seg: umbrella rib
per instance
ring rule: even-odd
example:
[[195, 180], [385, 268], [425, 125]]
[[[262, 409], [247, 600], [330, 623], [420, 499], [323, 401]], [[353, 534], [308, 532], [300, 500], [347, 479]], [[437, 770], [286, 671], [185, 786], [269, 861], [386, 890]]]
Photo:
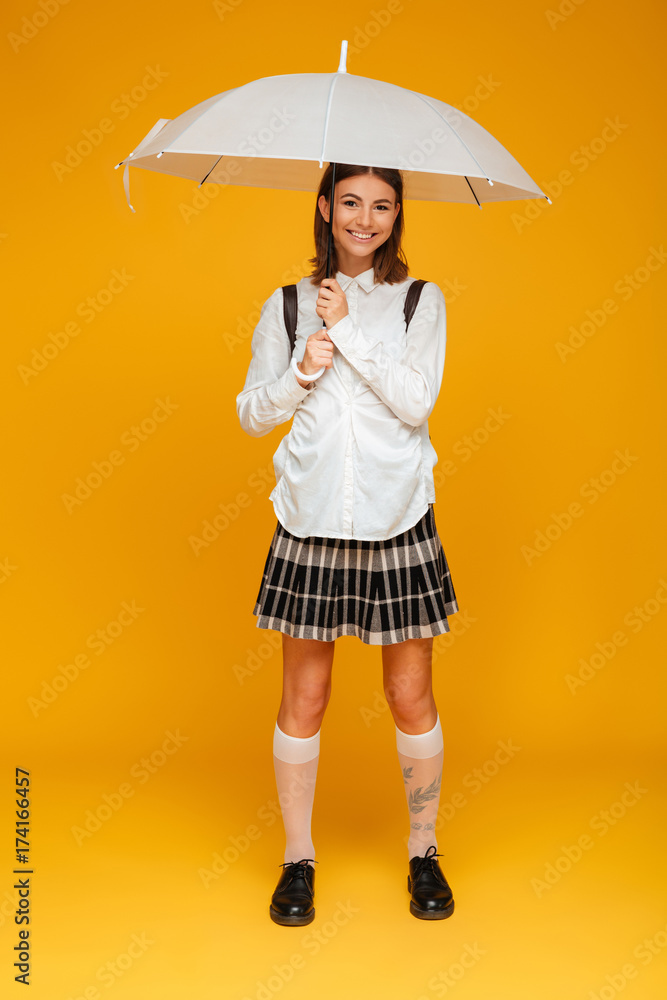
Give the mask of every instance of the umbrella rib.
[[321, 152], [319, 163], [320, 169], [323, 165], [324, 157], [324, 150], [329, 123], [330, 113], [333, 96], [333, 92], [339, 73], [333, 74], [329, 91], [324, 125]]
[[465, 175], [464, 174], [464, 178], [468, 185], [477, 203], [478, 207], [482, 208], [482, 206], [478, 199], [474, 190], [467, 176]]
[[[196, 124], [199, 120], [208, 110], [214, 100], [219, 100], [220, 103], [236, 91], [242, 88], [236, 87], [209, 98], [200, 103], [206, 105], [180, 133], [178, 134], [177, 139], [182, 139], [183, 135]], [[167, 150], [163, 150], [162, 152], [169, 151]]]
[[198, 184], [198, 188], [200, 188], [210, 175], [217, 165], [222, 158], [224, 154], [221, 154], [208, 172], [204, 177]]
[[454, 134], [458, 140], [463, 146], [482, 172], [486, 180], [492, 185], [493, 183], [487, 174], [485, 170], [479, 161], [474, 155], [467, 144], [458, 133], [455, 128], [429, 100], [423, 95], [413, 91], [412, 93], [425, 103], [432, 109]]

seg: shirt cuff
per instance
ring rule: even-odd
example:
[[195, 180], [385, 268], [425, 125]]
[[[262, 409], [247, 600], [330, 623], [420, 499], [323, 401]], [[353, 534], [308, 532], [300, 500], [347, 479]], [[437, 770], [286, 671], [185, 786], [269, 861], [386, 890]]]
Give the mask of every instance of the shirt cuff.
[[366, 376], [370, 374], [365, 368], [363, 361], [367, 358], [372, 358], [379, 342], [372, 340], [363, 334], [361, 329], [355, 329], [349, 313], [327, 331], [330, 338], [345, 357], [361, 375]]
[[311, 383], [310, 388], [305, 388], [300, 385], [294, 372], [290, 365], [284, 374], [274, 383], [267, 387], [267, 393], [271, 401], [277, 408], [286, 411], [293, 407], [315, 389], [316, 383]]

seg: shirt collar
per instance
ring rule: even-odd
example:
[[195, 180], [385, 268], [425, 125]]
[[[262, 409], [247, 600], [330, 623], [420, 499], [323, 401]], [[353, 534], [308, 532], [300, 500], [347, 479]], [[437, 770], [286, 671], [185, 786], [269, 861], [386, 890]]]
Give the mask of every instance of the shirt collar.
[[354, 280], [367, 292], [371, 292], [377, 286], [374, 280], [374, 268], [372, 267], [353, 278], [340, 271], [337, 272], [336, 279], [344, 292], [345, 291]]

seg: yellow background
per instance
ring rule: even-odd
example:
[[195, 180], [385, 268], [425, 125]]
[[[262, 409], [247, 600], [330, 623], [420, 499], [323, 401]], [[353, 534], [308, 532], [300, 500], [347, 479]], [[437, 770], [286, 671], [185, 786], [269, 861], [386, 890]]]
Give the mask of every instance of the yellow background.
[[[387, 3], [277, 4], [262, 0], [176, 4], [13, 1], [3, 6], [4, 172], [1, 250], [4, 255], [2, 604], [4, 665], [0, 965], [3, 995], [23, 995], [14, 978], [13, 767], [31, 771], [31, 996], [38, 998], [366, 998], [490, 1000], [663, 997], [667, 982], [667, 913], [665, 907], [664, 682], [667, 560], [664, 542], [664, 267], [652, 252], [665, 250], [663, 7], [657, 3], [562, 2], [560, 8], [529, 0], [503, 5], [404, 0], [387, 21]], [[412, 275], [436, 281], [449, 294], [445, 381], [429, 427], [442, 467], [449, 459], [457, 471], [438, 477], [437, 521], [461, 609], [434, 645], [435, 691], [446, 743], [438, 847], [456, 899], [455, 915], [443, 922], [417, 921], [408, 912], [405, 802], [391, 718], [381, 694], [380, 650], [347, 636], [337, 643], [333, 697], [323, 727], [313, 827], [318, 859], [317, 918], [309, 928], [278, 928], [266, 912], [285, 846], [276, 812], [271, 746], [282, 672], [278, 633], [258, 630], [251, 614], [273, 528], [271, 458], [287, 425], [258, 440], [243, 435], [235, 411], [259, 306], [277, 286], [300, 275], [311, 252], [313, 194], [223, 187], [196, 210], [194, 183], [133, 168], [129, 211], [118, 164], [159, 120], [262, 75], [335, 71], [343, 37], [351, 44], [347, 70], [430, 94], [467, 112], [494, 135], [552, 198], [473, 207], [408, 201], [406, 247]], [[114, 451], [118, 465], [69, 512], [63, 498]], [[73, 321], [81, 331], [30, 377], [20, 372]], [[111, 124], [79, 164], [63, 172], [64, 157], [106, 118]], [[197, 555], [190, 540], [226, 506], [230, 523]], [[86, 299], [102, 302], [115, 269], [127, 283], [87, 322]], [[105, 818], [89, 836], [77, 834], [95, 811]], [[507, 414], [501, 427], [484, 431], [491, 410]], [[578, 346], [563, 358], [558, 351], [581, 326]], [[518, 749], [495, 762], [502, 742]], [[112, 643], [92, 647], [98, 628]], [[158, 399], [170, 404], [151, 425]]]

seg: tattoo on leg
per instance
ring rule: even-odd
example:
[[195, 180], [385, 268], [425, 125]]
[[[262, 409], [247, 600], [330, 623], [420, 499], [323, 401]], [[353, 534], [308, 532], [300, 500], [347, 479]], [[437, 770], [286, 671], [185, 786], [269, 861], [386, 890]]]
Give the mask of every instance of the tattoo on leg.
[[420, 813], [426, 806], [426, 802], [436, 799], [439, 795], [442, 772], [434, 781], [424, 789], [421, 785], [414, 790], [410, 790], [408, 802], [409, 811], [413, 813]]

